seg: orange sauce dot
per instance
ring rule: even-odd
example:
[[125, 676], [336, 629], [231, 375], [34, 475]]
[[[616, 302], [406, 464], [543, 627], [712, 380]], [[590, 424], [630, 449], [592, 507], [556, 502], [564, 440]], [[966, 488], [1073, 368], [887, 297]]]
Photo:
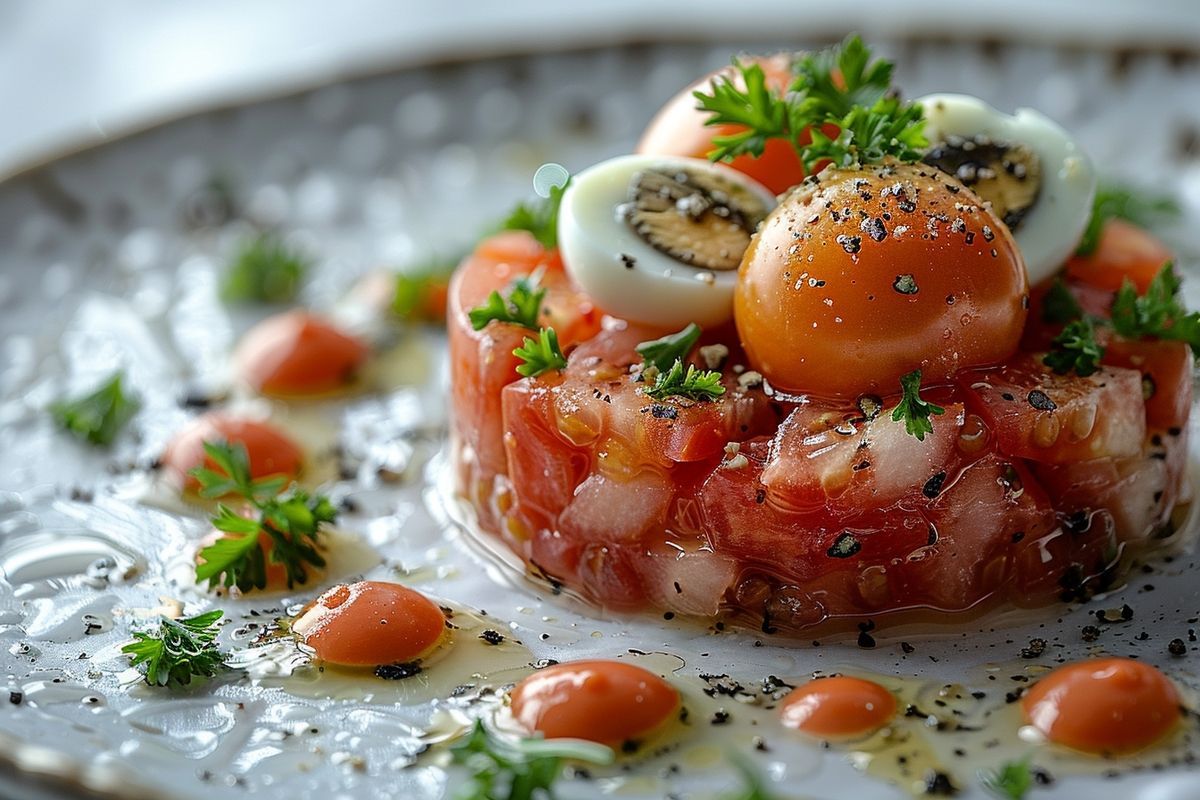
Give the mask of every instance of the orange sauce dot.
[[1170, 680], [1155, 667], [1135, 660], [1119, 658], [1108, 658], [1067, 665], [1054, 670], [1036, 683], [1022, 700], [1025, 719], [1050, 741], [1085, 752], [1100, 754], [1130, 752], [1144, 748], [1163, 738], [1178, 722], [1182, 716], [1179, 694]]
[[666, 722], [678, 709], [680, 702], [678, 691], [659, 676], [640, 667], [618, 661], [589, 660], [559, 664], [543, 669], [521, 681], [511, 693], [511, 710], [516, 721], [529, 732], [539, 732], [547, 738], [571, 738], [588, 740], [611, 746], [643, 737]]
[[265, 319], [248, 332], [238, 346], [235, 357], [241, 377], [250, 387], [264, 394], [290, 396], [319, 394], [337, 390], [349, 384], [370, 353], [367, 346], [358, 339], [343, 332], [327, 321], [304, 310], [294, 310]]
[[260, 478], [278, 475], [293, 479], [301, 472], [303, 458], [301, 447], [270, 423], [215, 414], [205, 414], [192, 421], [176, 433], [164, 451], [162, 465], [173, 482], [184, 490], [197, 491], [199, 484], [188, 472], [203, 465], [211, 469], [217, 467], [206, 455], [203, 448], [204, 443], [226, 442], [243, 445], [247, 452], [252, 478]]
[[333, 664], [348, 666], [370, 666], [412, 662], [429, 654], [442, 641], [446, 630], [444, 613], [437, 604], [417, 591], [389, 582], [364, 581], [335, 587], [325, 592], [294, 621], [292, 629], [308, 647], [312, 648], [317, 659]]
[[783, 725], [823, 739], [839, 739], [858, 738], [870, 734], [887, 724], [895, 714], [897, 703], [893, 694], [879, 683], [846, 675], [816, 679], [791, 691], [781, 705], [781, 721]]

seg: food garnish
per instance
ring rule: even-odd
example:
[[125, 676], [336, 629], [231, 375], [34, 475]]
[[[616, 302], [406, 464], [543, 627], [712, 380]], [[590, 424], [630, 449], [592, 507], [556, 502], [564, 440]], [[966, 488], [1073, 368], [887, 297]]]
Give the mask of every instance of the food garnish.
[[446, 260], [432, 260], [395, 274], [395, 283], [391, 306], [392, 313], [402, 320], [421, 322], [445, 322], [446, 298], [450, 276], [460, 259], [455, 258]]
[[472, 327], [476, 330], [481, 330], [493, 321], [516, 324], [534, 331], [539, 329], [538, 319], [546, 290], [538, 287], [535, 279], [524, 277], [513, 280], [504, 296], [498, 291], [492, 291], [483, 304], [470, 310], [468, 314]]
[[[266, 559], [285, 568], [288, 588], [308, 582], [308, 567], [323, 567], [326, 563], [318, 548], [320, 525], [336, 521], [337, 510], [325, 495], [311, 495], [296, 485], [281, 494], [286, 479], [278, 477], [251, 479], [246, 449], [240, 444], [205, 442], [203, 449], [218, 469], [203, 467], [192, 470], [191, 475], [199, 481], [201, 495], [210, 498], [234, 497], [252, 507], [247, 516], [220, 502], [212, 521], [215, 528], [228, 534], [198, 552], [197, 582], [207, 581], [210, 588], [219, 585], [234, 586], [243, 591], [267, 588]], [[271, 547], [268, 555], [258, 540], [262, 532], [270, 537]]]
[[1104, 349], [1096, 341], [1094, 324], [1091, 318], [1083, 317], [1069, 323], [1051, 343], [1051, 349], [1043, 359], [1043, 363], [1062, 376], [1072, 372], [1081, 377], [1089, 376], [1100, 370], [1100, 362], [1104, 354]]
[[276, 233], [265, 233], [242, 244], [221, 284], [221, 298], [227, 302], [284, 303], [294, 300], [312, 263], [311, 259], [299, 250], [285, 243]]
[[1113, 328], [1120, 335], [1133, 339], [1144, 337], [1184, 341], [1189, 344], [1195, 354], [1200, 354], [1200, 312], [1188, 312], [1178, 296], [1181, 285], [1172, 262], [1167, 262], [1149, 284], [1146, 293], [1139, 296], [1133, 283], [1127, 280], [1118, 292], [1113, 302], [1111, 319]]
[[114, 374], [94, 391], [83, 396], [54, 403], [48, 409], [58, 424], [81, 440], [96, 445], [104, 446], [111, 444], [121, 429], [136, 412], [140, 404], [136, 397], [126, 393], [122, 388], [123, 375], [119, 372]]
[[666, 335], [658, 339], [644, 342], [637, 345], [635, 350], [643, 359], [645, 367], [654, 367], [660, 372], [668, 371], [675, 362], [686, 358], [699, 339], [702, 332], [700, 326], [690, 322], [686, 327], [675, 333]]
[[470, 782], [456, 794], [457, 800], [540, 800], [554, 797], [553, 785], [561, 776], [564, 760], [599, 765], [611, 764], [615, 757], [611, 748], [589, 741], [569, 740], [547, 740], [537, 737], [510, 740], [493, 734], [482, 722], [477, 720], [469, 735], [450, 748], [452, 763], [466, 767], [471, 773]]
[[1116, 184], [1103, 184], [1097, 188], [1087, 225], [1075, 253], [1081, 256], [1093, 255], [1099, 245], [1102, 232], [1106, 224], [1112, 219], [1123, 219], [1142, 227], [1151, 227], [1158, 222], [1178, 218], [1181, 213], [1178, 203], [1171, 197], [1160, 195], [1152, 195]]
[[688, 365], [685, 371], [682, 359], [677, 358], [668, 370], [659, 373], [653, 385], [644, 389], [645, 394], [655, 399], [662, 400], [672, 396], [695, 400], [713, 400], [723, 395], [726, 390], [721, 381], [721, 372], [713, 370], [699, 370], [693, 365]]
[[1006, 762], [997, 769], [986, 773], [981, 776], [981, 784], [996, 796], [1005, 800], [1023, 800], [1033, 787], [1033, 778], [1030, 757]]
[[906, 432], [923, 442], [925, 434], [934, 432], [930, 416], [945, 414], [945, 408], [928, 402], [920, 397], [921, 372], [918, 368], [900, 378], [902, 392], [901, 399], [891, 415], [892, 421], [904, 421]]
[[559, 209], [561, 205], [563, 196], [570, 183], [569, 178], [564, 184], [549, 187], [547, 196], [531, 203], [522, 202], [517, 205], [501, 225], [502, 230], [522, 230], [530, 232], [538, 242], [548, 249], [557, 247]]
[[1082, 317], [1083, 313], [1082, 307], [1061, 278], [1056, 278], [1045, 295], [1042, 302], [1042, 318], [1045, 323], [1067, 323]]
[[525, 336], [522, 346], [514, 349], [513, 354], [523, 361], [515, 369], [522, 377], [535, 377], [547, 371], [564, 369], [567, 365], [567, 361], [559, 345], [557, 335], [553, 328], [542, 328], [538, 331], [537, 340]]
[[157, 632], [134, 631], [134, 641], [123, 646], [120, 651], [131, 656], [131, 665], [140, 669], [149, 685], [175, 688], [189, 685], [195, 678], [212, 678], [226, 668], [225, 657], [215, 642], [219, 629], [217, 623], [223, 616], [223, 610], [214, 610], [193, 617], [176, 620], [162, 616]]

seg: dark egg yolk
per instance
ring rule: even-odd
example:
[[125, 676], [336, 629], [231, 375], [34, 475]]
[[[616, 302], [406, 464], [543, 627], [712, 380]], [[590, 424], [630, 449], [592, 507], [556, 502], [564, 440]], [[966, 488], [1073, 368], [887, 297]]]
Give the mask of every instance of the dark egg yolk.
[[529, 676], [516, 686], [511, 695], [511, 710], [517, 722], [530, 733], [539, 732], [547, 738], [584, 739], [612, 746], [642, 737], [656, 729], [675, 714], [680, 704], [679, 692], [659, 676], [640, 667], [616, 661], [590, 660], [553, 665]]
[[445, 615], [439, 606], [417, 591], [389, 582], [363, 581], [334, 587], [323, 594], [294, 621], [292, 629], [308, 647], [312, 648], [317, 659], [333, 664], [358, 667], [412, 662], [426, 656], [441, 642], [446, 630]]
[[1054, 670], [1037, 682], [1023, 698], [1023, 710], [1027, 721], [1050, 741], [1082, 751], [1096, 754], [1123, 753], [1142, 749], [1161, 739], [1179, 722], [1182, 714], [1179, 694], [1170, 680], [1156, 667], [1131, 659], [1110, 658], [1067, 665]]
[[323, 319], [303, 310], [295, 310], [266, 319], [250, 330], [238, 345], [236, 359], [241, 377], [252, 388], [264, 394], [290, 396], [321, 394], [343, 388], [351, 382], [369, 354], [367, 346], [356, 338], [345, 333]]
[[169, 443], [162, 457], [162, 465], [176, 486], [191, 491], [198, 490], [199, 484], [189, 474], [192, 469], [203, 466], [213, 469], [217, 466], [204, 452], [204, 443], [227, 442], [231, 444], [240, 444], [246, 449], [251, 475], [255, 479], [278, 475], [292, 480], [301, 472], [303, 455], [300, 447], [276, 427], [264, 422], [215, 414], [207, 414], [192, 421], [178, 432]]
[[841, 739], [858, 738], [872, 733], [887, 724], [895, 714], [897, 704], [894, 694], [876, 682], [849, 676], [836, 676], [817, 679], [795, 689], [784, 699], [781, 709], [781, 721], [783, 725], [823, 739]]

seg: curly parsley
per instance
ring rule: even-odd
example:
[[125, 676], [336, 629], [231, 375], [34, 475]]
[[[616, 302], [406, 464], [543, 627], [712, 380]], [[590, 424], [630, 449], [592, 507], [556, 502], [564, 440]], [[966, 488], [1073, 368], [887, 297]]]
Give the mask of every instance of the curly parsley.
[[1200, 312], [1189, 312], [1179, 299], [1180, 280], [1174, 271], [1173, 263], [1167, 262], [1149, 285], [1145, 294], [1139, 297], [1133, 283], [1127, 279], [1116, 295], [1111, 311], [1111, 323], [1114, 330], [1123, 337], [1131, 339], [1146, 337], [1184, 341], [1189, 344], [1195, 354], [1200, 355]]
[[925, 435], [933, 431], [931, 416], [945, 414], [945, 408], [928, 402], [920, 397], [921, 372], [918, 368], [900, 378], [902, 395], [899, 403], [893, 411], [891, 417], [893, 421], [904, 421], [907, 433], [922, 441]]
[[1050, 351], [1043, 357], [1043, 363], [1061, 376], [1073, 372], [1080, 377], [1087, 377], [1100, 370], [1100, 362], [1104, 354], [1104, 349], [1096, 341], [1094, 324], [1090, 318], [1084, 317], [1069, 323], [1052, 342]]
[[[308, 582], [308, 567], [324, 567], [326, 563], [318, 548], [318, 535], [322, 524], [335, 522], [338, 513], [328, 498], [322, 495], [311, 496], [297, 486], [280, 495], [284, 482], [282, 478], [251, 479], [246, 449], [240, 444], [204, 442], [204, 450], [219, 469], [197, 468], [190, 472], [200, 482], [202, 495], [211, 499], [235, 495], [253, 507], [252, 517], [237, 513], [221, 502], [212, 520], [215, 529], [228, 533], [200, 551], [196, 572], [197, 582], [207, 581], [210, 588], [219, 585], [236, 586], [243, 591], [266, 588], [266, 561], [284, 566], [288, 587]], [[269, 554], [265, 552], [259, 538], [265, 533], [270, 541]]]
[[229, 302], [287, 303], [295, 299], [301, 284], [313, 262], [307, 255], [295, 248], [287, 245], [275, 234], [267, 233], [243, 243], [224, 277], [220, 290], [222, 299]]
[[981, 782], [985, 788], [998, 797], [1007, 800], [1023, 800], [1034, 785], [1030, 759], [1027, 757], [1023, 759], [1006, 762], [997, 770], [986, 773], [981, 776]]
[[225, 657], [215, 642], [219, 630], [217, 624], [224, 614], [221, 610], [215, 610], [194, 617], [177, 620], [162, 617], [157, 632], [133, 632], [134, 641], [123, 646], [121, 652], [131, 656], [131, 665], [140, 669], [151, 686], [179, 687], [189, 685], [194, 678], [211, 678], [226, 668]]
[[669, 370], [676, 360], [681, 360], [687, 357], [699, 339], [702, 329], [693, 322], [683, 329], [658, 339], [639, 343], [634, 350], [643, 358], [645, 366], [654, 367], [661, 372]]
[[472, 778], [456, 794], [457, 800], [551, 800], [554, 796], [553, 785], [561, 775], [564, 760], [601, 765], [611, 764], [615, 756], [610, 748], [590, 742], [575, 740], [549, 740], [529, 738], [512, 741], [497, 736], [477, 720], [469, 735], [450, 748], [452, 763], [466, 767]]
[[550, 370], [561, 370], [567, 366], [567, 361], [559, 345], [556, 333], [553, 328], [541, 328], [536, 340], [529, 337], [524, 338], [522, 346], [513, 350], [513, 354], [523, 361], [516, 368], [517, 372], [524, 377], [534, 377]]
[[1042, 320], [1047, 323], [1067, 323], [1083, 317], [1083, 310], [1078, 301], [1061, 278], [1056, 278], [1044, 297], [1042, 303]]
[[49, 406], [50, 414], [60, 426], [82, 440], [92, 444], [102, 446], [111, 444], [121, 429], [136, 412], [139, 406], [138, 400], [124, 391], [122, 386], [123, 376], [119, 372], [113, 375], [95, 390], [87, 395], [54, 403]]
[[[906, 162], [918, 161], [925, 146], [923, 110], [919, 104], [903, 102], [891, 94], [892, 64], [883, 60], [872, 60], [871, 52], [858, 36], [851, 36], [836, 47], [800, 58], [793, 63], [793, 79], [785, 94], [768, 87], [762, 66], [734, 59], [735, 77], [717, 76], [707, 91], [696, 91], [697, 108], [709, 113], [708, 125], [738, 125], [742, 130], [714, 137], [710, 160], [727, 161], [741, 155], [761, 156], [767, 141], [778, 138], [789, 142], [809, 171], [819, 161], [829, 160], [840, 167], [879, 162], [889, 157]], [[822, 126], [831, 124], [840, 129], [833, 139], [821, 132]], [[807, 129], [812, 142], [801, 145], [800, 136]]]
[[1085, 256], [1094, 253], [1098, 246], [1105, 224], [1115, 218], [1123, 219], [1147, 228], [1160, 221], [1176, 218], [1181, 214], [1181, 209], [1173, 199], [1163, 196], [1149, 196], [1126, 187], [1115, 185], [1103, 185], [1096, 190], [1090, 219], [1076, 251], [1076, 255]]
[[664, 372], [659, 372], [653, 385], [644, 390], [646, 395], [658, 400], [662, 400], [672, 396], [696, 400], [714, 400], [725, 394], [726, 388], [721, 382], [721, 373], [714, 370], [699, 370], [693, 365], [688, 365], [685, 372], [682, 358], [676, 358], [670, 369]]
[[548, 197], [529, 203], [522, 202], [517, 205], [501, 225], [502, 230], [522, 230], [530, 232], [543, 247], [550, 249], [557, 247], [557, 223], [563, 195], [570, 183], [569, 179], [563, 185], [550, 187]]
[[514, 279], [503, 296], [499, 291], [492, 291], [484, 303], [468, 312], [469, 319], [474, 330], [481, 330], [493, 321], [516, 324], [534, 331], [539, 329], [538, 321], [541, 311], [541, 305], [546, 293], [545, 289], [537, 288], [536, 281], [528, 276]]

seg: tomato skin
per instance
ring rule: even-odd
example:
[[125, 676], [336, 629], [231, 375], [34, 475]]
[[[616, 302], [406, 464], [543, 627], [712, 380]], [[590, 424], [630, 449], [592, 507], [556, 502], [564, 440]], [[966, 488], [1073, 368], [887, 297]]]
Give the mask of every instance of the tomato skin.
[[275, 426], [265, 422], [229, 416], [215, 411], [197, 418], [186, 425], [172, 438], [163, 454], [162, 464], [172, 482], [184, 491], [198, 491], [199, 482], [189, 474], [192, 469], [203, 466], [213, 469], [217, 466], [204, 452], [203, 443], [223, 442], [242, 445], [246, 449], [252, 478], [256, 479], [279, 475], [289, 479], [295, 479], [302, 470], [304, 458], [302, 448]]
[[1190, 347], [1184, 342], [1164, 340], [1144, 340], [1132, 341], [1115, 337], [1106, 346], [1103, 363], [1139, 371], [1143, 378], [1143, 392], [1148, 395], [1145, 402], [1147, 425], [1153, 428], [1180, 429], [1186, 426], [1193, 399], [1193, 357]]
[[736, 328], [751, 363], [776, 387], [795, 392], [851, 398], [866, 392], [886, 395], [898, 391], [901, 376], [920, 367], [924, 385], [942, 383], [964, 368], [1000, 363], [1016, 351], [1025, 321], [1028, 288], [1022, 259], [1006, 227], [991, 214], [971, 192], [949, 176], [923, 166], [888, 165], [852, 171], [828, 169], [786, 197], [760, 228], [741, 262], [734, 300]]
[[1086, 256], [1074, 256], [1067, 262], [1066, 273], [1071, 279], [1100, 289], [1114, 292], [1121, 288], [1126, 279], [1132, 281], [1139, 294], [1144, 294], [1152, 280], [1173, 257], [1172, 252], [1159, 240], [1148, 232], [1132, 223], [1118, 218], [1109, 220], [1104, 224], [1096, 251]]
[[369, 348], [358, 339], [346, 334], [327, 321], [306, 311], [298, 309], [266, 319], [250, 330], [238, 345], [236, 357], [243, 380], [255, 390], [268, 395], [293, 396], [320, 394], [344, 388], [369, 356]]
[[[743, 127], [734, 125], [706, 126], [710, 114], [699, 109], [693, 91], [711, 91], [712, 81], [718, 76], [733, 78], [736, 71], [731, 67], [726, 67], [686, 88], [670, 100], [655, 116], [641, 137], [635, 152], [642, 154], [706, 158], [713, 148], [712, 137], [739, 132]], [[767, 140], [762, 156], [737, 156], [728, 165], [756, 180], [775, 194], [781, 194], [804, 179], [806, 172], [794, 148], [784, 139]], [[759, 64], [763, 69], [768, 88], [785, 93], [792, 79], [789, 56], [783, 53], [764, 57], [751, 57], [747, 61]], [[810, 141], [806, 130], [799, 139], [802, 144]], [[837, 129], [827, 125], [830, 136], [836, 136]]]

